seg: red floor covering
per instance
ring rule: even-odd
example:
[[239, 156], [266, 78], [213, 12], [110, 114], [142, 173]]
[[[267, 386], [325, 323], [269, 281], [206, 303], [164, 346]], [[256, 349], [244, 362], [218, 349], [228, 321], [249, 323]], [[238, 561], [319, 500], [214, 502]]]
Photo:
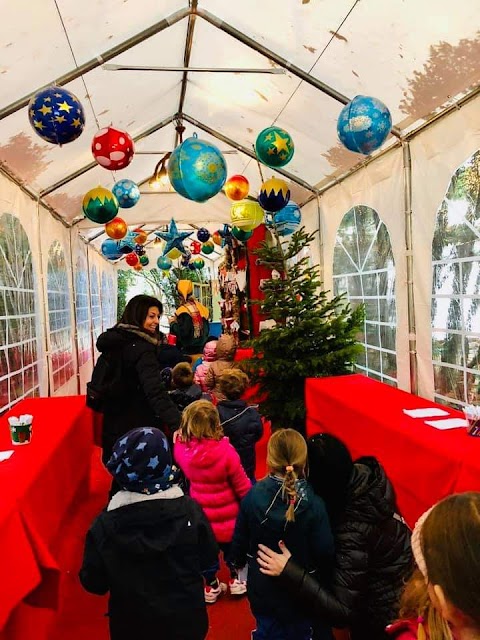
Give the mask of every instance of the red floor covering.
[[[104, 506], [110, 482], [109, 476], [102, 466], [100, 460], [100, 450], [96, 449], [93, 456], [89, 495], [84, 502], [76, 504], [63, 533], [63, 539], [60, 557], [62, 573], [62, 596], [61, 605], [49, 640], [109, 640], [108, 625], [105, 613], [107, 606], [107, 597], [98, 597], [87, 593], [82, 589], [77, 576], [81, 561], [85, 534], [91, 522]], [[208, 608], [210, 623], [209, 640], [224, 640], [231, 636], [238, 640], [249, 640], [254, 626], [254, 621], [251, 615], [246, 597], [236, 598], [226, 595]], [[262, 477], [264, 473], [267, 433], [257, 446], [258, 468], [257, 477]], [[225, 580], [229, 577], [224, 568], [220, 576]]]

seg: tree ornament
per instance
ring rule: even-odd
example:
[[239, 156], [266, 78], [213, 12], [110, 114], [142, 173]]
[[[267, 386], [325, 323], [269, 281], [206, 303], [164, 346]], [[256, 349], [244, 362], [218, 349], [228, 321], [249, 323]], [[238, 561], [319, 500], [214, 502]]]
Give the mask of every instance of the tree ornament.
[[190, 245], [190, 250], [192, 255], [196, 255], [200, 253], [201, 249], [201, 243], [197, 240], [193, 240]]
[[205, 265], [205, 261], [200, 257], [196, 257], [192, 262], [195, 269], [199, 270], [203, 269]]
[[53, 86], [38, 92], [30, 99], [28, 107], [28, 115], [30, 123], [36, 134], [49, 143], [61, 146], [77, 139], [84, 130], [85, 122], [85, 116], [83, 107], [75, 95], [63, 87]]
[[138, 255], [134, 252], [132, 252], [127, 255], [125, 259], [128, 265], [133, 267], [139, 263], [139, 259]]
[[367, 155], [379, 148], [387, 138], [392, 128], [392, 119], [388, 108], [379, 100], [373, 97], [360, 95], [353, 98], [341, 111], [337, 123], [337, 132], [340, 140], [345, 147], [351, 151]]
[[157, 265], [160, 270], [168, 272], [172, 267], [172, 261], [169, 257], [165, 256], [160, 256], [157, 260]]
[[222, 154], [216, 146], [198, 138], [196, 133], [192, 137], [188, 138], [174, 149], [168, 163], [168, 176], [175, 191], [187, 199], [199, 202], [205, 202], [219, 192], [225, 183], [226, 177], [226, 163]]
[[242, 200], [231, 205], [230, 213], [231, 217], [231, 224], [236, 227], [243, 230], [248, 231], [252, 230], [261, 224], [264, 219], [264, 212], [260, 205], [255, 200]]
[[277, 233], [281, 236], [288, 236], [298, 229], [301, 223], [301, 212], [299, 206], [291, 200], [284, 208], [274, 214], [273, 219]]
[[230, 178], [226, 181], [224, 188], [225, 194], [230, 200], [234, 201], [238, 201], [243, 199], [247, 197], [249, 192], [249, 182], [247, 178], [242, 175], [235, 175]]
[[121, 208], [131, 208], [136, 205], [140, 197], [140, 191], [138, 185], [133, 181], [129, 179], [123, 179], [116, 182], [112, 188], [112, 192], [116, 197]]
[[99, 186], [85, 193], [82, 205], [83, 211], [86, 217], [92, 221], [97, 223], [104, 224], [109, 222], [115, 218], [118, 211], [118, 202], [115, 196], [106, 188]]
[[134, 152], [134, 144], [132, 139], [127, 132], [112, 127], [108, 127], [98, 131], [93, 138], [91, 147], [92, 153], [97, 163], [101, 166], [109, 170], [118, 170], [123, 169], [129, 165], [133, 158]]
[[280, 272], [275, 269], [273, 269], [271, 273], [271, 276], [273, 280], [277, 280], [281, 278], [281, 276]]
[[260, 192], [258, 197], [258, 201], [261, 207], [266, 211], [274, 213], [285, 207], [289, 201], [290, 197], [290, 191], [286, 182], [283, 180], [272, 178], [264, 182], [261, 186]]
[[201, 227], [197, 232], [197, 237], [200, 242], [207, 242], [210, 238], [210, 233], [207, 228]]
[[294, 152], [294, 143], [289, 133], [283, 129], [275, 126], [271, 126], [263, 130], [258, 134], [255, 145], [255, 152], [260, 161], [270, 167], [275, 168], [284, 166], [292, 159]]
[[212, 241], [208, 241], [203, 243], [201, 248], [201, 252], [206, 255], [210, 255], [214, 250], [214, 244]]
[[125, 237], [128, 231], [128, 227], [126, 223], [123, 219], [119, 217], [115, 217], [109, 222], [105, 226], [105, 231], [107, 235], [111, 238], [115, 240], [119, 240]]

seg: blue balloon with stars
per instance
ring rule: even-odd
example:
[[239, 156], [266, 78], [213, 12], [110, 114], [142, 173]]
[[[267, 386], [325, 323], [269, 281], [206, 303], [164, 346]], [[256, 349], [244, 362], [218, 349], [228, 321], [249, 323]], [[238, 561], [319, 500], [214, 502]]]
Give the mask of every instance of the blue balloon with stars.
[[222, 188], [226, 182], [227, 172], [226, 162], [222, 154], [216, 146], [208, 142], [201, 140], [195, 134], [187, 139], [174, 149], [168, 162], [168, 175], [171, 183], [176, 192], [188, 199], [198, 202], [204, 202], [216, 195]]
[[121, 179], [115, 183], [112, 189], [112, 192], [116, 197], [121, 208], [131, 208], [136, 205], [140, 197], [140, 191], [138, 185], [133, 181], [129, 179]]
[[61, 145], [74, 141], [80, 136], [84, 129], [85, 123], [85, 113], [82, 105], [75, 95], [63, 87], [52, 86], [37, 93], [31, 98], [28, 107], [28, 117], [33, 130], [44, 140], [52, 144]]
[[289, 203], [282, 209], [274, 214], [273, 219], [277, 233], [281, 236], [288, 236], [298, 229], [301, 222], [301, 214], [299, 206], [294, 201], [289, 201]]
[[172, 217], [168, 232], [156, 232], [155, 235], [166, 242], [162, 255], [166, 256], [172, 249], [176, 249], [184, 255], [188, 252], [187, 251], [183, 244], [184, 240], [192, 235], [194, 232], [179, 232], [176, 223]]
[[340, 140], [346, 148], [351, 151], [368, 155], [380, 147], [390, 133], [392, 126], [392, 118], [389, 110], [381, 101], [373, 97], [359, 95], [354, 98], [342, 109], [337, 122], [337, 132]]

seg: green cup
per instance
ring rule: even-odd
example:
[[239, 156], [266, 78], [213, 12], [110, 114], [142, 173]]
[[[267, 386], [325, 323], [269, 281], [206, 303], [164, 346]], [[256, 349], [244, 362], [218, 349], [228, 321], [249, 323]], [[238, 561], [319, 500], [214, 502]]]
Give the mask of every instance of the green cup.
[[19, 425], [10, 425], [10, 429], [11, 439], [13, 445], [21, 445], [30, 443], [32, 435], [32, 424], [21, 424]]

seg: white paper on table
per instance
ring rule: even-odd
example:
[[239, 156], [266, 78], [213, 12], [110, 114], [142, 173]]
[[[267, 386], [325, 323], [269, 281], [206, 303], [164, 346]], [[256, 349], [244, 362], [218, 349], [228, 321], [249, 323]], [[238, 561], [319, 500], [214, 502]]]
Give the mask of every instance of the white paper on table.
[[468, 420], [457, 418], [452, 418], [450, 419], [439, 420], [429, 421], [425, 421], [425, 423], [434, 427], [441, 430], [445, 430], [454, 428], [458, 428], [462, 427], [465, 428], [469, 426]]
[[405, 414], [413, 418], [421, 418], [434, 417], [448, 415], [448, 412], [442, 409], [433, 407], [423, 408], [409, 410], [405, 409], [403, 411]]
[[0, 462], [4, 461], [9, 459], [14, 452], [13, 450], [8, 450], [6, 451], [0, 451]]

